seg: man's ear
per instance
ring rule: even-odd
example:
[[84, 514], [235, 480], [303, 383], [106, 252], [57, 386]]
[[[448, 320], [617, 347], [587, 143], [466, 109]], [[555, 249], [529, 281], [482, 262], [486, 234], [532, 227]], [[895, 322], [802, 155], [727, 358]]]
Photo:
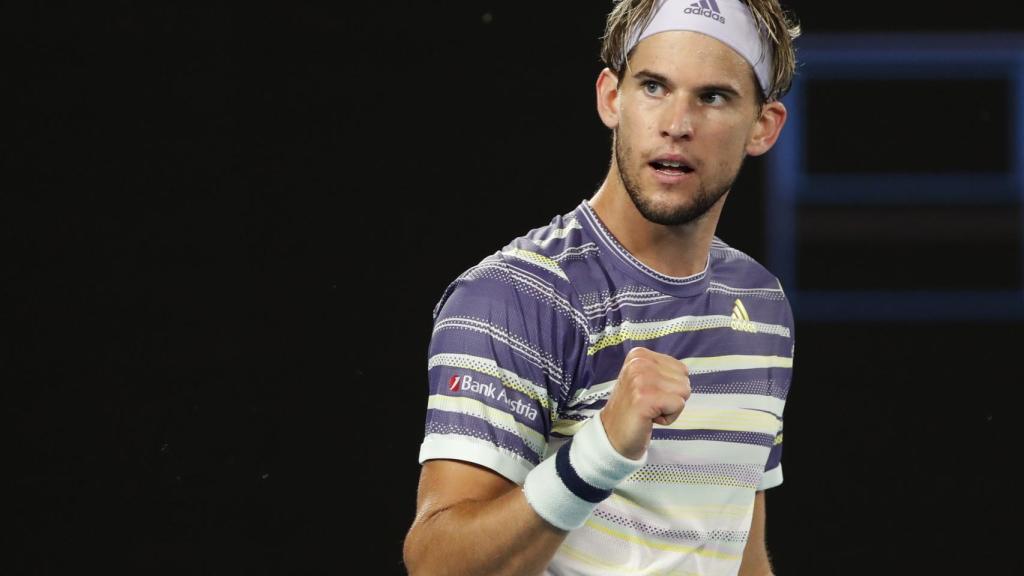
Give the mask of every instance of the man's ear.
[[604, 68], [598, 76], [596, 84], [597, 110], [602, 122], [609, 128], [614, 130], [618, 126], [619, 120], [619, 80], [615, 74], [608, 68]]
[[787, 116], [787, 111], [784, 105], [778, 101], [767, 102], [763, 107], [746, 146], [746, 153], [751, 156], [759, 156], [771, 149], [777, 140], [785, 123]]

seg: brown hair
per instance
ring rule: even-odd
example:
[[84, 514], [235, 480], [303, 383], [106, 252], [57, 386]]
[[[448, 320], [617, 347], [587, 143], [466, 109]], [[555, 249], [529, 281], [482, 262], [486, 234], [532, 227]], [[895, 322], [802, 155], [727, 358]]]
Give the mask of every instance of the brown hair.
[[[801, 34], [800, 27], [791, 13], [784, 10], [777, 0], [738, 0], [748, 7], [752, 14], [758, 29], [773, 46], [772, 76], [767, 93], [760, 95], [767, 101], [776, 100], [782, 97], [790, 88], [796, 68], [796, 56], [793, 40]], [[605, 65], [613, 71], [617, 77], [622, 78], [628, 64], [627, 43], [648, 25], [655, 15], [658, 0], [615, 0], [615, 6], [608, 16], [604, 35], [602, 39], [601, 58]]]

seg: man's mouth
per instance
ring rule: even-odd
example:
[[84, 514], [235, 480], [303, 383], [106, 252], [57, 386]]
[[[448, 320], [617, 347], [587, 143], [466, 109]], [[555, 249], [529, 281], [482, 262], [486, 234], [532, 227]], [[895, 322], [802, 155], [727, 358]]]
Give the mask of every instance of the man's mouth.
[[649, 163], [654, 169], [660, 172], [673, 175], [686, 174], [693, 172], [693, 168], [684, 162], [680, 161], [664, 160], [656, 160]]

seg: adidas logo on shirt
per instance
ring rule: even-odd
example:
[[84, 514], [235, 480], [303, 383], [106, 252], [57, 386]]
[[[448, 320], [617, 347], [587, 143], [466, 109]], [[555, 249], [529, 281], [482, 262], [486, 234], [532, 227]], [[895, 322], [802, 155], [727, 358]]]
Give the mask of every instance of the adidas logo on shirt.
[[684, 10], [684, 14], [690, 14], [701, 15], [710, 18], [723, 24], [725, 23], [725, 19], [718, 6], [716, 0], [700, 0]]
[[751, 321], [747, 312], [743, 304], [739, 298], [735, 302], [732, 314], [731, 328], [735, 330], [753, 333], [757, 333], [757, 326]]

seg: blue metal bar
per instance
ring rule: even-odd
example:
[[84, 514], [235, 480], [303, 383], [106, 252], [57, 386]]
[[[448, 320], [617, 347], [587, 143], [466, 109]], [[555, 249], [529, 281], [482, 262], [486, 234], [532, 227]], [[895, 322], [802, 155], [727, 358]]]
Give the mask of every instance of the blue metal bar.
[[867, 291], [787, 291], [788, 295], [793, 303], [794, 315], [798, 321], [902, 322], [984, 321], [989, 322], [1015, 322], [1024, 320], [1024, 294], [1019, 291], [973, 291], [951, 292], [919, 291], [897, 292]]
[[[798, 317], [805, 320], [890, 322], [895, 321], [1019, 321], [1024, 318], [1024, 277], [1021, 290], [940, 292], [926, 290], [901, 292], [871, 291], [802, 291], [797, 284], [796, 228], [799, 204], [915, 204], [920, 205], [1017, 204], [1024, 223], [1024, 36], [1009, 34], [962, 35], [906, 35], [858, 35], [808, 36], [799, 41], [801, 66], [790, 94], [784, 101], [791, 112], [785, 133], [767, 159], [767, 184], [768, 264], [783, 281]], [[892, 174], [808, 173], [805, 165], [806, 135], [803, 113], [808, 82], [820, 79], [891, 79], [1000, 79], [1010, 81], [1012, 162], [1009, 173]], [[1024, 231], [1020, 243], [1024, 255]]]
[[962, 56], [956, 58], [951, 55], [947, 61], [902, 59], [892, 57], [889, 61], [875, 60], [870, 61], [833, 59], [808, 62], [800, 71], [803, 75], [819, 80], [863, 79], [878, 80], [906, 79], [910, 80], [953, 79], [1003, 79], [1010, 75], [1008, 71], [1013, 67], [1010, 61], [973, 61]]
[[796, 240], [797, 212], [796, 200], [801, 186], [801, 176], [805, 173], [803, 157], [805, 131], [803, 125], [804, 91], [801, 79], [796, 79], [788, 95], [783, 101], [787, 108], [796, 112], [788, 115], [787, 125], [772, 151], [767, 155], [769, 200], [766, 204], [768, 247], [767, 255], [769, 267], [780, 279], [784, 286], [796, 286]]
[[885, 33], [863, 34], [806, 34], [797, 41], [800, 61], [805, 61], [822, 54], [840, 53], [854, 55], [881, 55], [882, 60], [904, 54], [943, 54], [954, 52], [975, 54], [980, 59], [1001, 57], [1014, 58], [1024, 49], [1024, 35], [1016, 33], [985, 33], [925, 34], [908, 33], [900, 34]]
[[[1018, 55], [1014, 85], [1011, 95], [1014, 99], [1015, 106], [1010, 106], [1011, 110], [1015, 117], [1014, 152], [1012, 156], [1012, 160], [1019, 197], [1021, 216], [1021, 221], [1024, 222], [1024, 49]], [[1021, 280], [1022, 292], [1024, 294], [1024, 226], [1022, 226], [1021, 241], [1021, 250], [1022, 260], [1021, 264], [1022, 276]]]
[[1014, 204], [1020, 199], [1020, 177], [1014, 174], [990, 173], [960, 173], [940, 174], [884, 173], [873, 174], [857, 173], [813, 173], [804, 177], [805, 186], [799, 189], [799, 202], [832, 205], [943, 204]]

